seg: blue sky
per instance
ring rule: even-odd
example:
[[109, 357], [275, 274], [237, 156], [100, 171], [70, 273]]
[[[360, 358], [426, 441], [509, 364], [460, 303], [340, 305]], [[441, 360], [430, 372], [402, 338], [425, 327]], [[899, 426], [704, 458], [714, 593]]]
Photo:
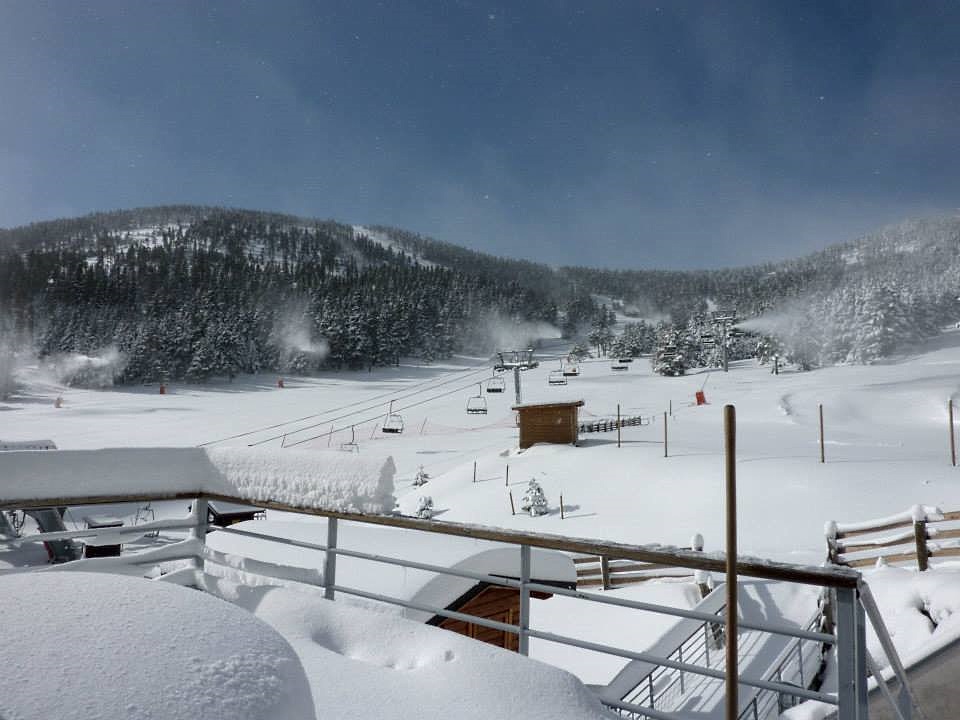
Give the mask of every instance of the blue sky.
[[960, 204], [960, 2], [566, 2], [560, 0], [501, 3], [440, 1], [112, 2], [0, 0], [0, 227], [106, 209], [170, 203], [200, 203], [273, 210], [359, 223], [391, 224], [484, 251], [554, 263], [630, 267], [719, 267], [796, 256], [909, 216], [956, 212]]

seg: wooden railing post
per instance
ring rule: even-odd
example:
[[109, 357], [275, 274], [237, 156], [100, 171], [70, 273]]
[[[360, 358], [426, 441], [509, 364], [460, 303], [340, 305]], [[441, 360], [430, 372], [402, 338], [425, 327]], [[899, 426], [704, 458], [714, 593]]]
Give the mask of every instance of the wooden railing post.
[[726, 720], [735, 720], [739, 717], [738, 676], [738, 603], [737, 572], [737, 541], [736, 470], [735, 466], [736, 450], [736, 415], [734, 405], [725, 405], [724, 410], [726, 504], [726, 610], [725, 614], [726, 646], [726, 704]]
[[[191, 519], [193, 526], [190, 531], [190, 537], [199, 540], [201, 544], [205, 544], [205, 540], [208, 528], [208, 512], [209, 514], [208, 501], [206, 498], [195, 498], [191, 510]], [[204, 566], [204, 562], [201, 556], [197, 560], [198, 569], [202, 570]]]
[[610, 589], [610, 581], [609, 558], [605, 555], [600, 557], [601, 579], [601, 585], [603, 590], [607, 590]]
[[336, 583], [336, 553], [331, 551], [336, 549], [337, 545], [337, 530], [338, 520], [334, 517], [327, 517], [327, 550], [325, 554], [324, 575], [324, 597], [329, 600], [333, 600], [335, 594], [334, 587]]
[[918, 567], [919, 571], [926, 571], [928, 567], [929, 554], [927, 546], [927, 538], [926, 517], [914, 520], [914, 532]]

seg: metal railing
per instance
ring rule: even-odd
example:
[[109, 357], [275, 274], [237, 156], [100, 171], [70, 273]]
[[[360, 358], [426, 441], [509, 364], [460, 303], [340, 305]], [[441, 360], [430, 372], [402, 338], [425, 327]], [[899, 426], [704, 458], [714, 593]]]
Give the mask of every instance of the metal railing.
[[[323, 573], [314, 584], [321, 585], [328, 600], [342, 593], [517, 635], [519, 651], [528, 655], [530, 637], [655, 666], [657, 674], [633, 694], [611, 697], [599, 692], [601, 701], [608, 707], [625, 714], [657, 720], [675, 720], [679, 715], [653, 706], [668, 693], [682, 693], [688, 676], [722, 681], [726, 677], [719, 650], [714, 658], [706, 658], [725, 620], [715, 613], [672, 607], [620, 597], [611, 593], [590, 593], [535, 581], [531, 576], [531, 552], [533, 548], [612, 557], [719, 573], [727, 569], [724, 555], [655, 546], [640, 546], [390, 515], [368, 515], [297, 506], [271, 500], [256, 499], [256, 505], [276, 510], [327, 517], [327, 537], [324, 545], [247, 530], [219, 527], [218, 531], [324, 552]], [[866, 611], [903, 689], [895, 706], [901, 720], [908, 720], [914, 703], [906, 682], [906, 676], [867, 587], [856, 570], [837, 567], [806, 567], [750, 558], [737, 558], [737, 575], [828, 588], [835, 598], [833, 612], [836, 634], [776, 622], [740, 620], [740, 629], [773, 634], [823, 647], [835, 647], [838, 682], [836, 694], [793, 684], [782, 677], [785, 664], [759, 676], [739, 675], [738, 683], [778, 699], [814, 700], [836, 706], [839, 720], [866, 719], [868, 659], [865, 642]], [[530, 598], [532, 592], [550, 593], [602, 605], [635, 609], [699, 622], [699, 626], [671, 652], [659, 655], [544, 631], [531, 625]], [[519, 616], [516, 623], [502, 622], [340, 583], [337, 573], [337, 558], [347, 557], [461, 578], [519, 591]], [[121, 496], [0, 501], [0, 509], [70, 506], [88, 504], [156, 501], [189, 497], [194, 500], [190, 519], [161, 520], [130, 527], [39, 534], [15, 541], [21, 542], [90, 537], [121, 537], [132, 532], [189, 531], [189, 539], [138, 555], [82, 560], [62, 565], [108, 569], [116, 565], [153, 563], [181, 557], [214, 564], [224, 560], [204, 545], [208, 499], [249, 504], [251, 499], [200, 492], [171, 494], [152, 493]], [[340, 520], [493, 542], [518, 548], [519, 574], [513, 578], [350, 549], [337, 544]], [[745, 718], [760, 710], [759, 693], [754, 692], [754, 704]]]

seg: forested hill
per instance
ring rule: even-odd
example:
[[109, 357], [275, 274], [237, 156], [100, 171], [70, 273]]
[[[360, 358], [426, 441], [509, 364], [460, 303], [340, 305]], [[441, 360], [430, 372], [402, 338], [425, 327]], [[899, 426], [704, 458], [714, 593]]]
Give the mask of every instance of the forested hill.
[[742, 318], [758, 317], [753, 330], [774, 336], [782, 351], [807, 366], [842, 361], [869, 361], [956, 319], [960, 281], [960, 218], [911, 222], [795, 260], [743, 268], [704, 271], [618, 270], [560, 267], [494, 257], [390, 227], [362, 227], [262, 212], [191, 206], [167, 206], [103, 213], [0, 231], [0, 328], [45, 356], [101, 354], [108, 347], [120, 361], [109, 369], [117, 381], [148, 381], [261, 371], [306, 372], [323, 367], [361, 368], [391, 363], [406, 354], [431, 360], [458, 351], [490, 352], [502, 344], [524, 342], [538, 324], [555, 324], [572, 338], [609, 317], [597, 296], [613, 297], [629, 315], [667, 317], [679, 328], [698, 321], [711, 305], [736, 308]]

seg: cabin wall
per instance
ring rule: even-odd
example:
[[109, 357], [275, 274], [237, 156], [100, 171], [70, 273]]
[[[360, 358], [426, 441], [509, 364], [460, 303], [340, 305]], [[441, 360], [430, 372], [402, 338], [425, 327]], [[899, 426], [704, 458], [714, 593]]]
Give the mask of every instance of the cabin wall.
[[[486, 586], [463, 603], [449, 609], [459, 612], [507, 624], [517, 625], [519, 621], [520, 595], [518, 589], [493, 586]], [[489, 628], [459, 620], [445, 618], [436, 623], [440, 627], [480, 641], [485, 642], [514, 651], [519, 650], [519, 639], [516, 634]], [[551, 595], [532, 591], [531, 597], [546, 599]]]
[[551, 408], [533, 408], [520, 410], [520, 435], [519, 448], [524, 449], [538, 443], [575, 444], [578, 439], [577, 407], [553, 407]]

